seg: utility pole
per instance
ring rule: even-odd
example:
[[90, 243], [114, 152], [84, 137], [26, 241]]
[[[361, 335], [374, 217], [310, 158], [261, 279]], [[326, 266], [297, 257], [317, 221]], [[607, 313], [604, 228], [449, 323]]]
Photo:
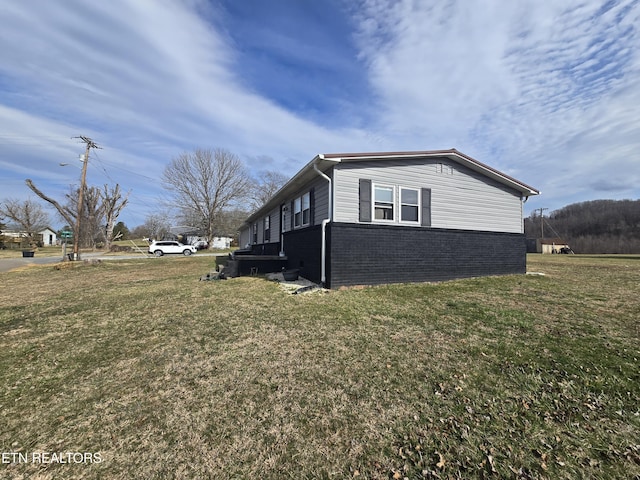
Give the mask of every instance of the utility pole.
[[92, 148], [98, 149], [99, 147], [88, 137], [84, 136], [74, 137], [75, 138], [80, 138], [86, 145], [86, 149], [83, 158], [83, 163], [80, 188], [78, 196], [77, 215], [74, 235], [73, 254], [73, 261], [80, 260], [79, 249], [79, 245], [84, 195], [84, 191], [86, 187], [86, 175], [89, 158], [90, 150]]
[[548, 208], [540, 208], [535, 210], [540, 212], [541, 233], [541, 239], [544, 239], [544, 222], [543, 211], [548, 210]]

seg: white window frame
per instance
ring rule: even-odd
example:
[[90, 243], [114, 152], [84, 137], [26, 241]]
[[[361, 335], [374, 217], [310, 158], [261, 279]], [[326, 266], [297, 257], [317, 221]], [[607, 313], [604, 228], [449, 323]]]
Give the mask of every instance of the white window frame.
[[[417, 225], [421, 225], [421, 188], [407, 187], [399, 186], [398, 217], [398, 222], [404, 224]], [[405, 206], [417, 207], [417, 220], [404, 220], [402, 217], [402, 207]], [[402, 196], [403, 190], [410, 190], [416, 192], [417, 204], [405, 203], [402, 200]]]
[[[310, 225], [310, 192], [307, 192], [302, 195], [294, 199], [294, 210], [293, 214], [294, 218], [294, 228], [302, 228]], [[306, 223], [305, 220], [305, 212], [306, 214]]]
[[[397, 205], [396, 190], [396, 186], [393, 185], [372, 183], [372, 200], [371, 204], [372, 212], [372, 222], [377, 222], [390, 224], [393, 223], [397, 223]], [[392, 193], [392, 199], [391, 208], [393, 219], [380, 219], [376, 218], [376, 188], [380, 188], [391, 189]], [[380, 202], [383, 203], [388, 203], [386, 202]]]

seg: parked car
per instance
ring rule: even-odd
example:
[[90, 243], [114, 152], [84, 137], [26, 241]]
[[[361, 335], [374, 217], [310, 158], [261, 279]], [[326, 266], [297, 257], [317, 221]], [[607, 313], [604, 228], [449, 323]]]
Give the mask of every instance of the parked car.
[[205, 240], [199, 240], [192, 244], [198, 250], [208, 249], [209, 245], [208, 244]]
[[192, 245], [185, 245], [179, 242], [175, 241], [153, 241], [149, 246], [148, 252], [156, 256], [161, 256], [165, 254], [182, 254], [186, 256], [196, 253], [197, 249]]

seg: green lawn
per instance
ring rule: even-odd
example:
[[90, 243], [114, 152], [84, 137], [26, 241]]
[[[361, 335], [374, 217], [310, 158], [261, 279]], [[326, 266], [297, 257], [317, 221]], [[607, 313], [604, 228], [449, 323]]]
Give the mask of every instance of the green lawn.
[[[201, 283], [197, 279], [211, 269], [213, 258], [196, 256], [153, 259], [39, 267], [3, 274], [0, 292], [0, 456], [0, 478], [204, 479], [209, 478], [511, 478], [518, 479], [633, 478], [640, 475], [640, 256], [529, 256], [529, 269], [546, 275], [481, 278], [432, 284], [392, 285], [288, 296], [273, 282], [255, 277]], [[83, 463], [33, 462], [54, 453]], [[72, 454], [89, 453], [88, 461]]]

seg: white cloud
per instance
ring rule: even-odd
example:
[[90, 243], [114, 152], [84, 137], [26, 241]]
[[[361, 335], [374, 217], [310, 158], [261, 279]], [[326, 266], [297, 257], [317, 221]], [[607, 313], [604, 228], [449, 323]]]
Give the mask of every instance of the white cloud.
[[[599, 195], [639, 196], [637, 159], [640, 131], [634, 106], [640, 104], [638, 53], [640, 43], [637, 28], [640, 7], [634, 2], [619, 2], [607, 11], [601, 11], [602, 2], [423, 2], [407, 0], [399, 2], [373, 0], [364, 3], [358, 34], [361, 54], [368, 64], [382, 114], [381, 130], [398, 132], [394, 139], [404, 144], [444, 147], [454, 146], [543, 190], [544, 196], [532, 202], [559, 202], [595, 198]], [[593, 191], [599, 185], [608, 187], [608, 191]]]
[[[284, 108], [281, 103], [258, 92], [242, 74], [241, 46], [225, 32], [225, 17], [214, 3], [197, 0], [186, 2], [138, 0], [99, 2], [35, 0], [31, 2], [8, 2], [0, 11], [0, 141], [3, 196], [26, 192], [22, 181], [27, 172], [58, 189], [75, 176], [56, 167], [62, 158], [76, 158], [83, 148], [69, 137], [88, 134], [102, 147], [92, 174], [94, 183], [116, 180], [140, 199], [139, 212], [150, 206], [163, 168], [178, 153], [198, 147], [224, 147], [242, 156], [253, 168], [262, 169], [265, 155], [270, 158], [270, 167], [292, 175], [317, 152], [457, 148], [544, 191], [540, 202], [558, 207], [572, 201], [612, 196], [638, 197], [638, 157], [640, 130], [635, 109], [640, 102], [639, 5], [628, 1], [617, 2], [607, 11], [599, 11], [601, 2], [500, 2], [363, 0], [352, 12], [359, 58], [331, 58], [340, 49], [331, 44], [331, 54], [319, 55], [318, 45], [282, 43], [298, 30], [267, 36], [271, 49], [300, 63], [309, 54], [308, 69], [353, 63], [360, 65], [372, 94], [344, 100], [338, 128], [330, 115], [309, 117], [305, 111]], [[264, 76], [270, 76], [269, 63], [265, 62]]]
[[[7, 132], [10, 126], [16, 137], [51, 138], [64, 134], [61, 138], [82, 134], [90, 136], [105, 149], [99, 155], [111, 162], [130, 161], [129, 169], [142, 171], [155, 180], [171, 158], [182, 151], [200, 147], [223, 147], [251, 159], [265, 154], [275, 158], [276, 168], [292, 174], [318, 151], [349, 148], [361, 134], [357, 130], [336, 132], [328, 126], [318, 125], [278, 106], [250, 90], [234, 72], [235, 53], [224, 36], [197, 13], [206, 5], [195, 3], [197, 8], [185, 8], [185, 4], [171, 1], [63, 2], [40, 1], [27, 5], [11, 4], [0, 13], [0, 21], [9, 27], [0, 34], [0, 50], [4, 53], [0, 71], [7, 85], [0, 102], [6, 106], [0, 113], [0, 129]], [[59, 158], [59, 153], [49, 148], [45, 155], [52, 161], [38, 160], [42, 166], [33, 173], [44, 181], [58, 177], [49, 171]], [[149, 180], [130, 177], [124, 180], [136, 192], [149, 190]], [[25, 174], [18, 161], [10, 160], [1, 166], [13, 177]], [[26, 158], [35, 158], [44, 153], [31, 145], [22, 145], [19, 154]], [[23, 184], [13, 184], [11, 190], [24, 191]]]

